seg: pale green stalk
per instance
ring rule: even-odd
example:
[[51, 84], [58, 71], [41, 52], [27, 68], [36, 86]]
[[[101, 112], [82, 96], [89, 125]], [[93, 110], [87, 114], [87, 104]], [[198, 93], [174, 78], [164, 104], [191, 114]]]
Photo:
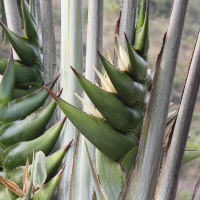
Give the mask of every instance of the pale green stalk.
[[[65, 100], [66, 100], [67, 81], [66, 76], [67, 78], [67, 69], [68, 61], [69, 43], [69, 37], [70, 19], [70, 0], [61, 0], [61, 57], [60, 74], [61, 72], [60, 81], [60, 88], [63, 88], [63, 93], [62, 91], [61, 98]], [[61, 113], [61, 119], [65, 116], [63, 115], [65, 114]]]
[[[102, 65], [98, 55], [96, 51], [102, 52], [103, 36], [103, 7], [104, 1], [102, 0], [91, 0], [93, 1], [89, 1], [88, 10], [88, 19], [87, 38], [87, 42], [86, 65], [86, 69], [85, 76], [90, 82], [95, 83], [95, 79], [100, 85], [100, 80], [95, 73], [94, 69], [92, 67], [93, 64], [101, 73], [102, 71]], [[88, 163], [85, 146], [84, 136], [81, 135], [82, 140], [81, 149], [81, 156], [80, 177], [81, 187], [79, 193], [79, 197], [76, 199], [92, 199], [92, 196], [94, 192], [93, 183], [91, 177], [90, 171], [89, 170]], [[87, 139], [86, 141], [88, 148], [89, 153], [93, 163], [97, 162], [96, 161], [95, 156], [96, 158], [95, 149], [96, 149]], [[89, 104], [93, 105], [90, 100], [86, 94], [84, 94], [84, 98]], [[88, 112], [87, 108], [84, 108], [84, 111]]]
[[[60, 89], [63, 88], [63, 91], [61, 97], [62, 99], [67, 100], [67, 76], [68, 66], [69, 46], [69, 38], [70, 18], [70, 0], [61, 0], [61, 62], [60, 71], [61, 75], [60, 82]], [[66, 123], [65, 126], [63, 129], [63, 134], [60, 135], [60, 147], [62, 147], [66, 145], [67, 138], [67, 132]], [[61, 196], [63, 196], [65, 190], [66, 189], [62, 186], [65, 185], [66, 179], [65, 181], [64, 175], [59, 185], [59, 191], [56, 198], [61, 199]], [[61, 120], [64, 116], [63, 112], [60, 109], [60, 118]], [[65, 174], [65, 171], [62, 173]]]
[[184, 155], [186, 145], [192, 118], [199, 87], [200, 79], [199, 73], [200, 69], [200, 36], [198, 33], [198, 37], [193, 56], [186, 82], [185, 88], [184, 89], [180, 107], [179, 109], [171, 143], [165, 159], [157, 188], [156, 199], [159, 200], [171, 200], [175, 199], [177, 190], [180, 173]]
[[[73, 139], [75, 140], [69, 150], [65, 160], [66, 166], [61, 183], [63, 188], [61, 194], [61, 199], [65, 200], [66, 199], [77, 200], [76, 195], [78, 195], [78, 180], [76, 183], [76, 179], [78, 179], [78, 173], [80, 149], [79, 147], [80, 141], [80, 137], [78, 137], [76, 152], [75, 159], [74, 161], [73, 159], [77, 135], [80, 132], [74, 127], [70, 121], [68, 121], [67, 126], [64, 137], [64, 141], [67, 143]], [[81, 75], [83, 71], [82, 67], [83, 65], [83, 33], [82, 10], [82, 0], [74, 0], [70, 2], [70, 24], [69, 39], [70, 37], [69, 44], [69, 58], [68, 65], [74, 67]], [[67, 71], [67, 100], [69, 103], [78, 108], [81, 109], [81, 103], [74, 94], [74, 92], [81, 96], [82, 94], [82, 89], [72, 70], [68, 68]], [[74, 162], [75, 166], [72, 170], [73, 163]], [[70, 182], [72, 178], [72, 183]], [[72, 185], [70, 189], [70, 184]]]

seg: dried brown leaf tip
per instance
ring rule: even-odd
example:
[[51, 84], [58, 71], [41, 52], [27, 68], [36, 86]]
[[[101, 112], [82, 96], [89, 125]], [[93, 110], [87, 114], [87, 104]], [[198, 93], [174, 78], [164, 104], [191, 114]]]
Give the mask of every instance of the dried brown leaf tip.
[[25, 194], [21, 188], [16, 184], [12, 181], [5, 179], [4, 180], [1, 176], [0, 178], [0, 182], [4, 185], [11, 191], [15, 194], [21, 197], [25, 195]]
[[25, 194], [29, 186], [30, 181], [30, 177], [28, 169], [29, 169], [29, 154], [28, 156], [25, 169], [24, 173], [23, 182], [23, 191]]

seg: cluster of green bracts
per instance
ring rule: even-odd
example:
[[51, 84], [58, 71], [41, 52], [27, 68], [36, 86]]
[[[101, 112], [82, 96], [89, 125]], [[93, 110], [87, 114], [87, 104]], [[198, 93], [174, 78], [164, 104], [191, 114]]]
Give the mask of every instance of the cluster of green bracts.
[[[144, 12], [143, 21], [141, 26], [138, 25], [136, 31], [135, 45], [137, 48], [132, 47], [127, 38], [126, 41], [127, 52], [126, 52], [118, 39], [119, 45], [120, 55], [116, 49], [117, 52], [120, 69], [115, 68], [111, 61], [106, 60], [98, 51], [98, 53], [106, 73], [102, 75], [95, 69], [102, 82], [102, 88], [93, 84], [87, 80], [71, 67], [78, 80], [89, 98], [96, 108], [97, 109], [91, 110], [92, 116], [75, 108], [62, 100], [47, 89], [52, 96], [71, 122], [75, 125], [86, 138], [91, 142], [104, 154], [113, 160], [117, 161], [121, 164], [124, 163], [124, 159], [129, 159], [126, 157], [136, 152], [133, 152], [137, 149], [141, 132], [145, 110], [149, 96], [149, 92], [151, 88], [152, 76], [151, 70], [147, 66], [146, 58], [148, 42], [148, 33], [142, 33], [148, 30], [148, 11]], [[82, 102], [83, 101], [78, 95], [78, 97]], [[133, 164], [134, 160], [133, 158], [131, 164]]]
[[[148, 102], [153, 74], [148, 67], [146, 59], [149, 44], [148, 33], [148, 18], [149, 12], [144, 5], [140, 10], [139, 14], [144, 19], [137, 25], [136, 32], [135, 44], [133, 48], [126, 37], [126, 43], [127, 53], [124, 49], [118, 39], [120, 53], [119, 54], [116, 48], [120, 69], [117, 69], [112, 62], [107, 60], [98, 52], [101, 61], [105, 70], [105, 74], [103, 75], [94, 68], [102, 82], [102, 87], [93, 84], [87, 80], [71, 67], [79, 82], [87, 95], [96, 108], [96, 110], [89, 105], [80, 97], [76, 94], [79, 99], [87, 106], [91, 113], [91, 115], [77, 109], [61, 99], [47, 89], [48, 91], [68, 118], [77, 128], [97, 149], [96, 159], [97, 173], [102, 186], [108, 199], [117, 199], [128, 174], [136, 158], [146, 106]], [[115, 195], [111, 192], [115, 190]]]
[[[24, 96], [33, 92], [40, 88], [44, 85], [44, 81], [42, 75], [43, 70], [42, 55], [42, 43], [40, 31], [38, 31], [36, 11], [35, 2], [31, 1], [30, 7], [25, 1], [21, 1], [21, 8], [23, 15], [25, 37], [22, 37], [9, 30], [4, 24], [0, 22], [0, 26], [1, 25], [7, 37], [13, 48], [19, 57], [21, 59], [12, 61], [12, 66], [13, 70], [12, 74], [14, 74], [14, 79], [12, 76], [12, 80], [14, 80], [14, 92], [10, 96], [11, 100]], [[4, 58], [0, 58], [0, 73], [2, 76], [5, 72], [8, 64], [8, 60]], [[3, 95], [1, 91], [1, 96]], [[6, 87], [4, 90], [6, 91]], [[10, 77], [11, 79], [11, 74]]]
[[[34, 148], [37, 151], [42, 151], [47, 157], [53, 148], [59, 136], [66, 119], [66, 117], [51, 128], [45, 132], [48, 123], [56, 107], [56, 102], [52, 99], [44, 105], [49, 95], [45, 89], [42, 75], [43, 70], [42, 57], [42, 45], [40, 36], [37, 25], [36, 8], [34, 0], [32, 0], [30, 5], [27, 4], [25, 0], [21, 0], [21, 6], [23, 17], [25, 37], [19, 36], [8, 29], [4, 24], [0, 23], [9, 41], [12, 46], [9, 59], [0, 58], [0, 72], [3, 76], [0, 86], [0, 182], [4, 183], [4, 185], [0, 185], [0, 200], [13, 200], [18, 198], [19, 193], [14, 193], [10, 191], [5, 187], [7, 179], [12, 180], [11, 185], [16, 184], [21, 188], [22, 188], [23, 179], [26, 162], [28, 155], [31, 163], [32, 163], [33, 156], [32, 153]], [[39, 199], [48, 200], [53, 197], [53, 193], [57, 185], [61, 175], [61, 173], [55, 176], [64, 156], [68, 149], [71, 142], [69, 144], [49, 157], [47, 159], [47, 184], [35, 193], [32, 197], [32, 199]], [[51, 90], [59, 77], [59, 74], [50, 82], [45, 85], [45, 87]], [[21, 60], [13, 60], [13, 48], [19, 57]], [[57, 97], [59, 97], [62, 91], [60, 91]], [[31, 165], [29, 167], [29, 172], [31, 172]]]

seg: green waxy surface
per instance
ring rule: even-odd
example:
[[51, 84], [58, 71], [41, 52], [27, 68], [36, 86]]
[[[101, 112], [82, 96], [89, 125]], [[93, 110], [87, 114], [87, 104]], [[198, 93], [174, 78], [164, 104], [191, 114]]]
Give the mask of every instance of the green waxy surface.
[[74, 72], [78, 79], [78, 80], [86, 93], [92, 102], [98, 110], [105, 118], [109, 125], [110, 125], [115, 129], [122, 132], [128, 130], [126, 129], [131, 129], [136, 130], [143, 118], [143, 110], [141, 106], [140, 105], [136, 105], [132, 108], [130, 108], [123, 103], [119, 98], [117, 94], [111, 93], [104, 90], [98, 87], [90, 82], [84, 78], [73, 69]]
[[29, 10], [29, 11], [31, 14], [35, 19], [35, 20], [37, 24], [37, 10], [35, 0], [32, 0], [28, 3], [30, 3]]
[[131, 107], [132, 106], [137, 102], [141, 102], [145, 98], [146, 90], [145, 86], [139, 83], [133, 81], [133, 80], [126, 72], [122, 71], [121, 71], [116, 68], [101, 55], [99, 53], [101, 61], [110, 79], [120, 98], [126, 105]]
[[65, 117], [63, 120], [55, 125], [41, 136], [38, 138], [34, 140], [25, 142], [21, 142], [13, 145], [7, 148], [4, 152], [1, 157], [1, 164], [9, 171], [10, 171], [19, 166], [22, 166], [26, 164], [26, 161], [29, 154], [30, 159], [30, 162], [32, 162], [32, 154], [34, 147], [36, 151], [42, 151], [47, 155], [49, 154], [56, 142], [58, 138], [63, 126], [66, 119]]
[[128, 175], [131, 169], [131, 168], [135, 162], [137, 155], [138, 151], [138, 147], [136, 147], [132, 149], [123, 159], [121, 163], [121, 165], [123, 168], [126, 174]]
[[[38, 82], [38, 80], [41, 75], [39, 68], [37, 64], [34, 64], [30, 66], [26, 66], [22, 64], [18, 61], [14, 60], [15, 79], [15, 83], [18, 84], [25, 84], [31, 82]], [[0, 59], [0, 73], [2, 76], [4, 72], [5, 72], [8, 61], [7, 59], [1, 58]], [[44, 85], [44, 81], [42, 78], [40, 82], [39, 83], [39, 84]]]
[[4, 24], [0, 22], [0, 24], [2, 27], [6, 35], [12, 46], [18, 55], [21, 60], [22, 60], [24, 64], [30, 65], [34, 63], [37, 59], [40, 53], [40, 50], [38, 42], [36, 40], [32, 40], [25, 37], [21, 37], [16, 34], [8, 29]]
[[94, 165], [91, 160], [88, 150], [86, 143], [85, 141], [86, 153], [88, 159], [88, 163], [92, 179], [95, 192], [96, 193], [97, 199], [103, 200], [107, 200], [108, 199], [105, 194], [105, 192], [104, 192], [99, 180], [98, 175], [95, 169]]
[[122, 133], [115, 130], [103, 119], [95, 117], [92, 116], [77, 109], [66, 102], [59, 98], [54, 94], [51, 91], [47, 90], [50, 94], [55, 100], [64, 113], [68, 118], [91, 143], [102, 152], [110, 158], [114, 160], [117, 160], [121, 158], [127, 154], [132, 148], [138, 146], [138, 139], [136, 135], [131, 132], [128, 132]]
[[[59, 168], [64, 157], [66, 153], [69, 148], [69, 144], [70, 145], [72, 141], [70, 143], [58, 151], [46, 158], [47, 160], [47, 177], [46, 182], [47, 182], [55, 176], [58, 171]], [[14, 182], [20, 187], [22, 188], [23, 186], [23, 179], [25, 168], [25, 166], [21, 166], [19, 167], [18, 167], [13, 170], [8, 174], [7, 179], [8, 179]], [[29, 168], [29, 174], [30, 174], [32, 169], [32, 165], [30, 165]]]
[[126, 38], [127, 51], [130, 65], [129, 68], [129, 72], [133, 79], [135, 81], [139, 82], [146, 78], [148, 65], [147, 66], [147, 62], [140, 56], [139, 56], [135, 50], [130, 44], [127, 38], [128, 37], [124, 37]]
[[6, 103], [12, 100], [13, 96], [14, 87], [15, 79], [14, 80], [15, 76], [13, 61], [13, 57], [12, 48], [11, 48], [9, 60], [7, 67], [3, 75], [3, 77], [1, 81], [0, 88], [0, 104], [5, 103]]
[[33, 163], [34, 168], [32, 178], [33, 176], [33, 185], [38, 186], [36, 187], [40, 187], [44, 184], [47, 177], [47, 164], [45, 154], [41, 151], [40, 151], [36, 153], [35, 160]]
[[[0, 143], [0, 158], [2, 154], [6, 148], [6, 146], [4, 146], [4, 145]], [[1, 166], [1, 165], [0, 164], [0, 166]]]
[[[23, 89], [15, 87], [14, 89], [13, 98], [11, 99], [15, 99], [20, 98], [27, 95], [32, 93], [41, 88], [42, 86], [36, 83], [27, 83], [22, 86], [28, 86], [30, 87], [27, 89]], [[19, 85], [21, 86], [23, 85]]]
[[136, 31], [143, 26], [144, 21], [145, 17], [146, 5], [146, 0], [140, 0], [139, 3], [138, 8], [137, 23], [136, 27]]
[[[24, 97], [13, 100], [7, 103], [1, 104], [0, 107], [0, 121], [3, 125], [4, 124], [17, 120], [23, 119], [28, 115], [38, 109], [43, 105], [46, 100], [47, 96], [48, 98], [48, 93], [43, 87], [35, 92]], [[46, 85], [49, 89], [52, 89], [59, 76], [59, 75]]]
[[51, 200], [53, 198], [55, 190], [60, 180], [62, 173], [63, 168], [59, 173], [58, 175], [57, 175], [52, 179], [45, 185], [42, 188], [35, 192], [32, 198], [32, 200]]
[[147, 55], [149, 47], [149, 5], [147, 5], [147, 9], [145, 15], [143, 26], [137, 29], [136, 30], [135, 38], [134, 47], [137, 51], [138, 54], [146, 60], [147, 60]]
[[56, 104], [54, 100], [49, 102], [44, 106], [35, 112], [28, 116], [23, 120], [19, 121], [15, 121], [7, 124], [0, 128], [0, 143], [4, 144], [7, 147], [22, 141], [29, 141], [34, 139], [43, 132], [53, 113], [56, 106]]
[[28, 39], [32, 39], [37, 40], [38, 39], [37, 30], [37, 24], [34, 18], [29, 11], [29, 9], [25, 4], [25, 0], [22, 0], [21, 3], [22, 7], [23, 19], [24, 25], [24, 29], [26, 37], [30, 38]]
[[96, 150], [96, 162], [97, 172], [101, 185], [104, 190], [106, 195], [109, 200], [114, 200], [118, 199], [118, 197], [126, 180], [126, 175], [123, 171], [123, 170], [120, 166], [116, 161], [114, 161], [106, 156], [98, 150]]

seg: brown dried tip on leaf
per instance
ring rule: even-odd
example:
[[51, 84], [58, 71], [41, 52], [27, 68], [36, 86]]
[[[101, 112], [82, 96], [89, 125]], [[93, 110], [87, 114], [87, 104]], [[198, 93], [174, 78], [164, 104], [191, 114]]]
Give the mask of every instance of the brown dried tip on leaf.
[[21, 188], [16, 184], [12, 181], [5, 179], [4, 180], [1, 176], [0, 178], [0, 182], [4, 185], [11, 191], [15, 194], [21, 197], [25, 195], [25, 194]]
[[79, 73], [71, 66], [70, 66], [74, 73], [77, 77], [80, 77]]
[[25, 194], [28, 189], [30, 181], [30, 176], [28, 171], [29, 167], [29, 154], [28, 156], [25, 169], [24, 173], [23, 182], [23, 191]]

